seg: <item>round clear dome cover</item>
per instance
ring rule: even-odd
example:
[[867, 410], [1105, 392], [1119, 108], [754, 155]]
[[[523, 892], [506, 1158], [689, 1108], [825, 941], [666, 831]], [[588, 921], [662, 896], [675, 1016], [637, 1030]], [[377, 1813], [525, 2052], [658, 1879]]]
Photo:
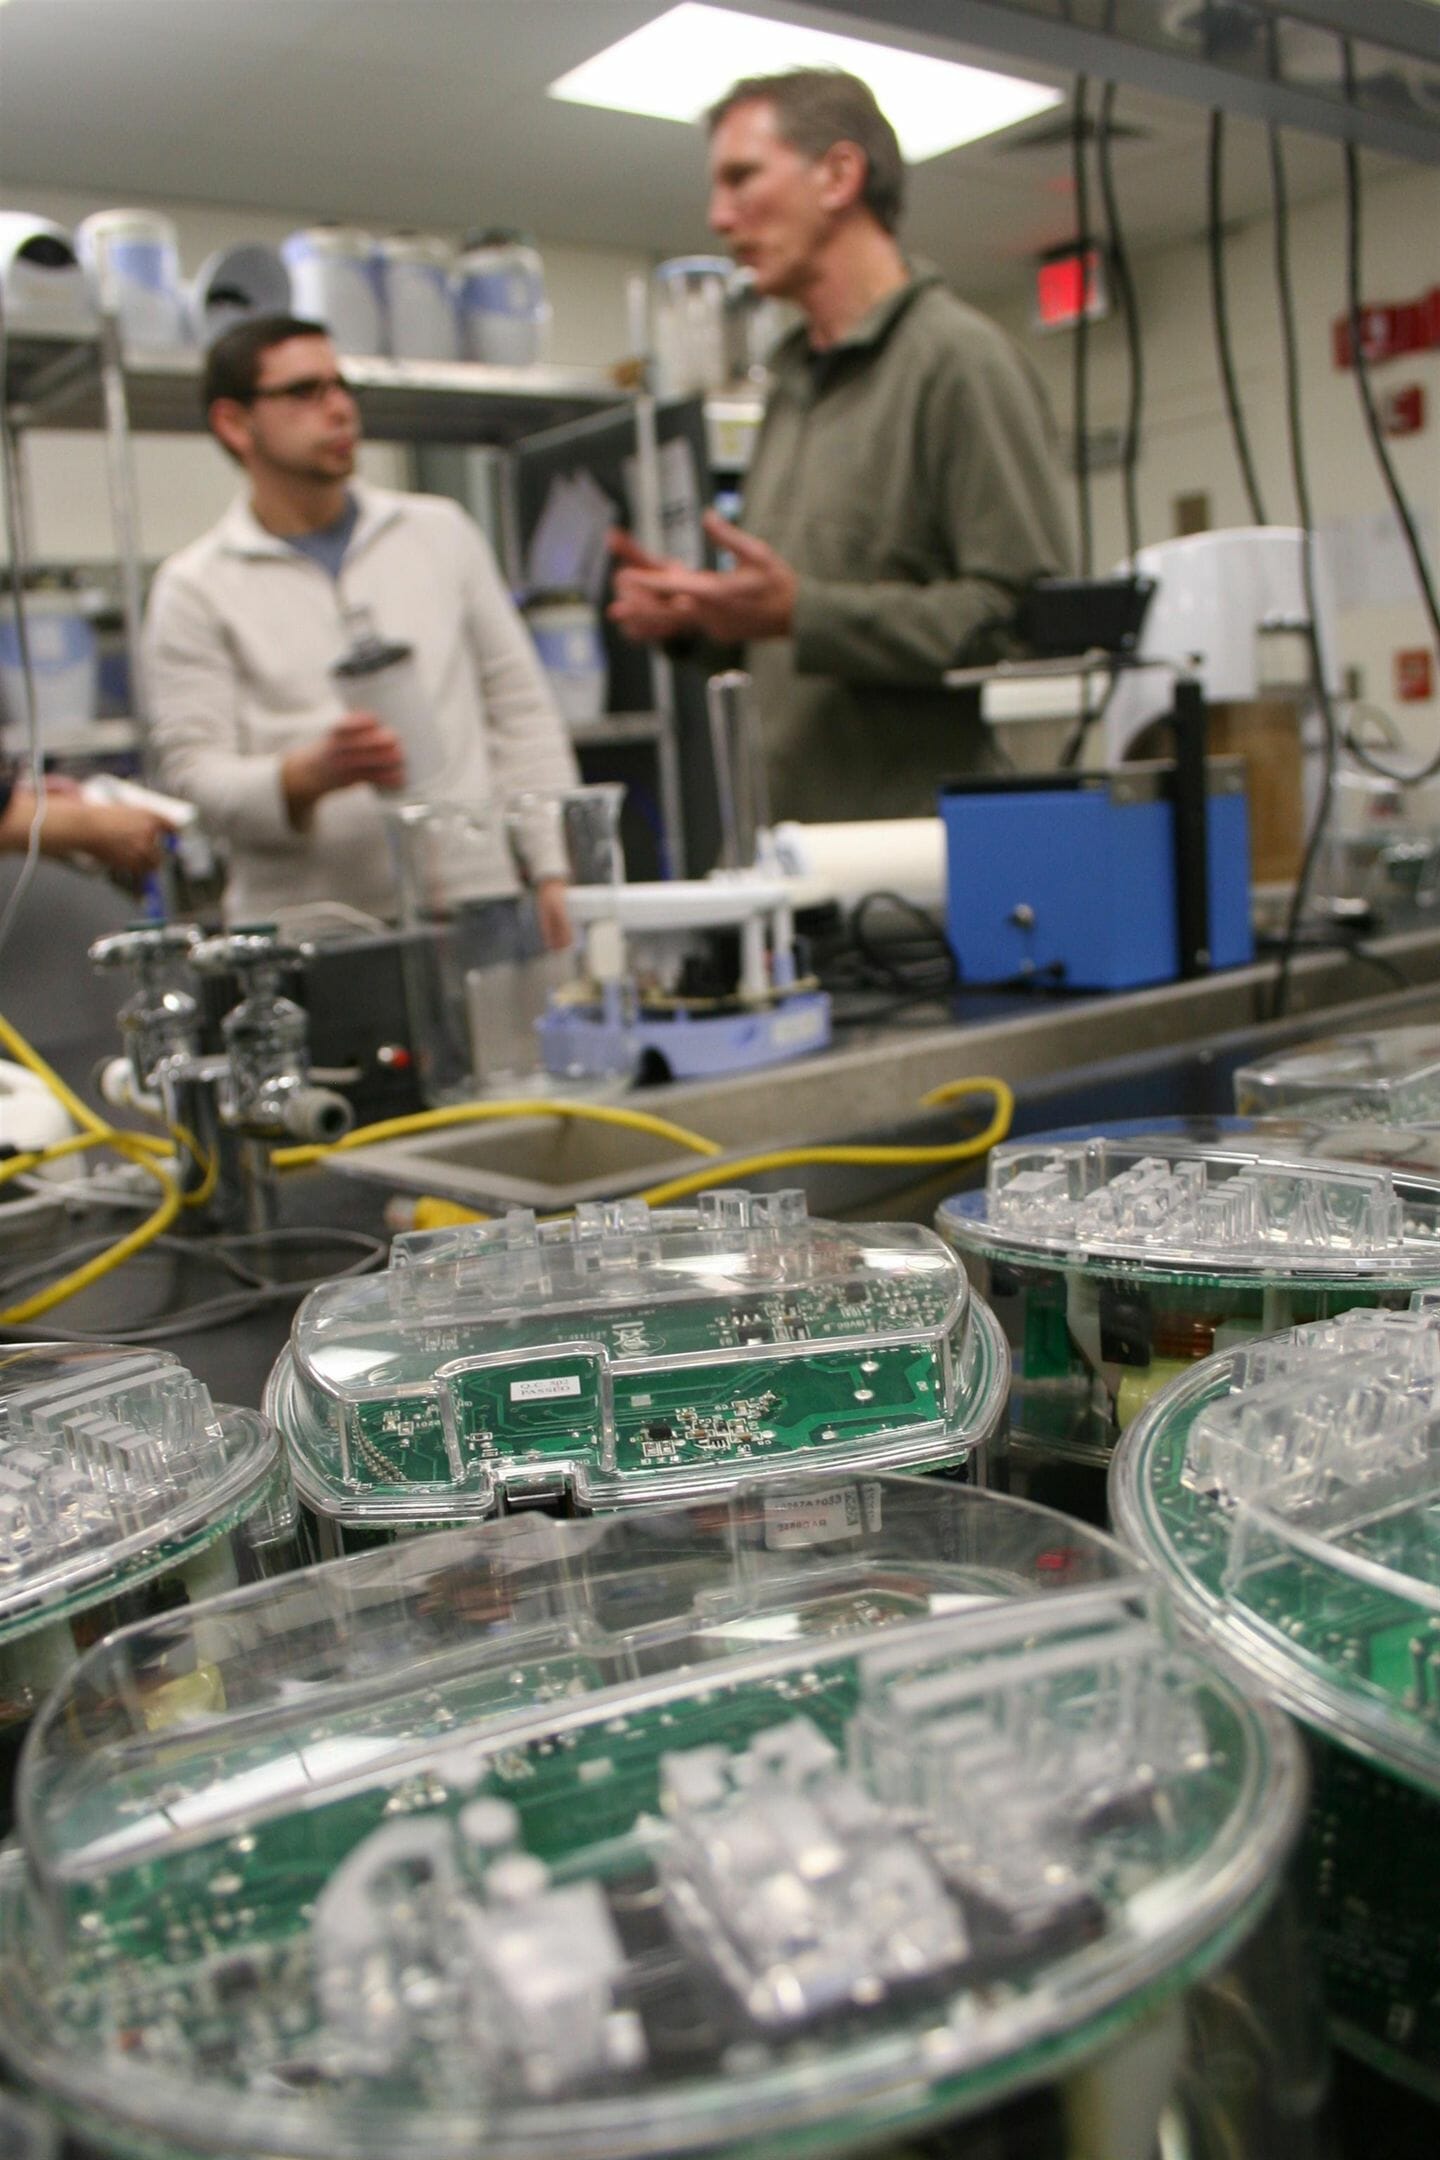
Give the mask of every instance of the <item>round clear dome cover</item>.
[[820, 1467], [920, 1469], [960, 1464], [999, 1422], [1009, 1373], [1003, 1339], [952, 1253], [931, 1231], [909, 1224], [844, 1225], [808, 1218], [802, 1192], [702, 1194], [696, 1207], [650, 1211], [638, 1200], [581, 1206], [570, 1221], [537, 1224], [533, 1214], [396, 1238], [388, 1273], [322, 1287], [305, 1300], [266, 1391], [266, 1408], [287, 1438], [298, 1492], [318, 1512], [350, 1524], [479, 1518], [507, 1505], [558, 1500], [592, 1511], [726, 1492], [735, 1481]]
[[279, 1439], [258, 1413], [213, 1405], [207, 1390], [173, 1355], [145, 1348], [55, 1345], [9, 1347], [0, 1363], [0, 1642], [55, 1619], [177, 1561], [233, 1525], [279, 1460]]
[[1433, 1794], [1440, 1794], [1440, 1659], [1440, 1555], [1432, 1531], [1440, 1492], [1440, 1295], [1421, 1293], [1410, 1311], [1354, 1310], [1206, 1359], [1157, 1395], [1122, 1438], [1109, 1474], [1112, 1511], [1121, 1534], [1159, 1570], [1182, 1610], [1309, 1725]]
[[[111, 1635], [78, 1665], [40, 1716], [21, 1767], [18, 1844], [0, 1862], [0, 2052], [75, 2127], [116, 2151], [316, 2156], [609, 2155], [844, 2150], [884, 2131], [974, 2110], [1091, 2052], [1226, 1956], [1267, 1904], [1303, 1804], [1298, 1746], [1287, 1724], [1170, 1637], [1157, 1588], [1111, 1540], [1052, 1513], [979, 1490], [883, 1476], [794, 1480], [733, 1490], [723, 1502], [570, 1522], [529, 1514], [312, 1569]], [[210, 1680], [166, 1723], [167, 1682], [199, 1670]]]
[[985, 1191], [960, 1194], [940, 1206], [936, 1225], [961, 1252], [1017, 1261], [1043, 1260], [1154, 1279], [1180, 1274], [1216, 1279], [1329, 1282], [1357, 1278], [1416, 1287], [1440, 1282], [1440, 1165], [1420, 1135], [1298, 1120], [1266, 1125], [1238, 1119], [1193, 1125], [1181, 1120], [1033, 1137], [991, 1150]]
[[1418, 1025], [1353, 1034], [1312, 1042], [1236, 1070], [1233, 1082], [1237, 1109], [1242, 1113], [1267, 1116], [1303, 1112], [1338, 1123], [1362, 1119], [1386, 1123], [1440, 1120], [1440, 1026]]

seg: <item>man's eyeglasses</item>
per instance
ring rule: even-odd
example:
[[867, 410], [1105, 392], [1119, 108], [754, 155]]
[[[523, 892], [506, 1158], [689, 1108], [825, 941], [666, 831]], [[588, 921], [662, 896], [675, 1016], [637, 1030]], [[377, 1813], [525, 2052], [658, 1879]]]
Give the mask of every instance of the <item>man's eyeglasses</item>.
[[252, 393], [251, 402], [263, 399], [285, 399], [297, 405], [307, 406], [319, 405], [330, 392], [340, 392], [353, 397], [353, 387], [342, 373], [323, 376], [306, 376], [287, 383], [257, 389]]

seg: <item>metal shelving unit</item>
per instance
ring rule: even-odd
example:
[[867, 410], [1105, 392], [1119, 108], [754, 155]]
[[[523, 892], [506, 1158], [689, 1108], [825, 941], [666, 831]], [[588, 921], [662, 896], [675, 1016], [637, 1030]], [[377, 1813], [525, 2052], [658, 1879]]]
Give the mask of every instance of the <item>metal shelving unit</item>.
[[[145, 699], [140, 660], [143, 600], [131, 439], [141, 433], [202, 433], [206, 423], [200, 400], [201, 357], [197, 351], [126, 352], [114, 321], [103, 320], [93, 341], [13, 335], [6, 344], [5, 405], [20, 442], [33, 430], [99, 431], [106, 437], [110, 500], [140, 742], [143, 746]], [[512, 450], [529, 437], [619, 407], [635, 408], [642, 475], [639, 498], [641, 540], [657, 549], [661, 542], [652, 401], [619, 385], [603, 370], [554, 367], [505, 368], [475, 363], [415, 362], [345, 355], [345, 374], [356, 390], [366, 440], [407, 444], [448, 443]], [[683, 871], [683, 828], [670, 673], [660, 659], [653, 667], [654, 710], [620, 714], [571, 732], [578, 749], [625, 745], [653, 745], [666, 851], [677, 874]], [[22, 531], [31, 526], [21, 457]]]

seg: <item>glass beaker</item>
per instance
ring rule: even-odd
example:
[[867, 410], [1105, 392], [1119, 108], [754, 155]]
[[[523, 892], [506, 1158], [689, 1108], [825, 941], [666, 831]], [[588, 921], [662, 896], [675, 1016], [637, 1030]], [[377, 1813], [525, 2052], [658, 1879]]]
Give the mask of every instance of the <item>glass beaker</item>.
[[544, 953], [532, 896], [518, 888], [498, 806], [415, 804], [395, 805], [388, 820], [399, 888], [403, 970], [413, 1046], [426, 1099], [440, 1103], [523, 1084], [541, 1063], [535, 1029], [552, 987], [570, 971], [567, 956]]
[[558, 790], [528, 792], [511, 799], [508, 818], [512, 842], [531, 882], [566, 873], [572, 886], [609, 889], [617, 896], [614, 905], [587, 909], [583, 941], [578, 945], [568, 982], [550, 1002], [542, 1034], [547, 1070], [562, 1077], [594, 1079], [632, 1075], [639, 1055], [632, 1033], [636, 1012], [635, 986], [629, 969], [620, 896], [624, 887], [624, 860], [619, 821], [626, 790], [621, 783], [602, 783]]

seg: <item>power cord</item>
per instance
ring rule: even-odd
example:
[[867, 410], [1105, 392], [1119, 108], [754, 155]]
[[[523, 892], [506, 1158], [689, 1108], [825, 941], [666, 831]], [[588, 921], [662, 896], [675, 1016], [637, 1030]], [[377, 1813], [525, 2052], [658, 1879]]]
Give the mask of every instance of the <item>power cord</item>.
[[[1133, 570], [1141, 543], [1137, 483], [1145, 394], [1144, 357], [1138, 297], [1123, 230], [1113, 168], [1112, 137], [1117, 85], [1106, 83], [1100, 105], [1098, 129], [1098, 169], [1107, 230], [1107, 250], [1121, 307], [1127, 347], [1129, 388], [1121, 471], [1127, 554]], [[1106, 698], [1113, 693], [1113, 680]]]
[[[188, 1266], [209, 1261], [237, 1277], [244, 1286], [240, 1290], [196, 1303], [158, 1321], [98, 1332], [46, 1325], [30, 1332], [43, 1339], [82, 1343], [151, 1344], [205, 1331], [249, 1317], [278, 1302], [292, 1302], [327, 1282], [376, 1271], [386, 1262], [387, 1242], [356, 1231], [282, 1228], [259, 1234], [196, 1240], [163, 1236], [152, 1241], [149, 1249], [182, 1258]], [[280, 1279], [249, 1268], [232, 1248], [253, 1244], [268, 1248], [287, 1242], [313, 1247], [327, 1243], [359, 1249], [358, 1259], [319, 1275]], [[53, 1259], [6, 1273], [2, 1294], [8, 1295], [55, 1264]], [[94, 1250], [105, 1251], [107, 1240], [99, 1239], [72, 1248], [61, 1258], [75, 1262]]]
[[1088, 578], [1093, 572], [1093, 522], [1088, 440], [1089, 385], [1088, 380], [1089, 340], [1088, 288], [1089, 222], [1088, 176], [1086, 155], [1088, 78], [1080, 74], [1075, 82], [1072, 127], [1072, 162], [1080, 278], [1080, 302], [1073, 347], [1073, 402], [1074, 462], [1078, 509], [1080, 570]]
[[1288, 1003], [1291, 971], [1302, 921], [1333, 805], [1339, 729], [1330, 696], [1319, 638], [1314, 555], [1315, 545], [1314, 519], [1304, 444], [1297, 325], [1290, 257], [1289, 202], [1281, 131], [1271, 127], [1269, 137], [1274, 226], [1275, 273], [1281, 323], [1287, 430], [1297, 511], [1302, 532], [1301, 561], [1306, 617], [1305, 635], [1315, 700], [1323, 728], [1323, 759], [1320, 792], [1289, 909], [1272, 1000], [1271, 1018], [1282, 1018]]
[[[1348, 142], [1344, 151], [1346, 230], [1346, 289], [1352, 364], [1366, 430], [1413, 567], [1432, 638], [1440, 645], [1440, 604], [1415, 518], [1401, 486], [1384, 436], [1365, 347], [1362, 292], [1363, 202], [1358, 150]], [[1349, 737], [1346, 745], [1364, 769], [1406, 788], [1422, 784], [1440, 774], [1440, 750], [1412, 772], [1392, 767]], [[1353, 55], [1348, 39], [1345, 46], [1347, 71], [1353, 78]]]
[[1227, 413], [1253, 522], [1262, 526], [1268, 523], [1258, 484], [1235, 371], [1229, 326], [1224, 256], [1223, 191], [1224, 114], [1217, 110], [1211, 112], [1208, 143], [1207, 230], [1212, 314], [1218, 364]]
[[[856, 904], [851, 915], [851, 934], [856, 952], [866, 966], [896, 989], [915, 998], [944, 996], [960, 983], [961, 973], [958, 959], [943, 929], [924, 908], [893, 891], [881, 889], [864, 895]], [[892, 929], [888, 937], [875, 928], [874, 918], [884, 910], [903, 927]]]

